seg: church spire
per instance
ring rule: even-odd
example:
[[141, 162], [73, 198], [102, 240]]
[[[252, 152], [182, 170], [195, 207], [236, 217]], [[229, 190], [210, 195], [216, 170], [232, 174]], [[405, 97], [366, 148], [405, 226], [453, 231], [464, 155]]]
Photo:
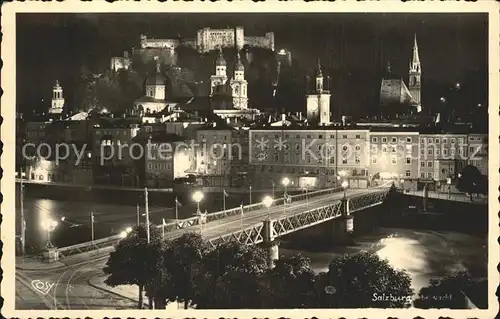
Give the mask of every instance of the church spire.
[[317, 64], [316, 73], [316, 77], [323, 77], [323, 75], [322, 71], [320, 58], [318, 56]]
[[156, 62], [156, 73], [160, 73], [161, 72], [160, 69], [160, 64], [159, 57], [157, 56], [155, 56], [154, 59]]
[[412, 68], [416, 71], [420, 71], [420, 63], [418, 47], [417, 41], [416, 34], [414, 34], [413, 54], [412, 64]]

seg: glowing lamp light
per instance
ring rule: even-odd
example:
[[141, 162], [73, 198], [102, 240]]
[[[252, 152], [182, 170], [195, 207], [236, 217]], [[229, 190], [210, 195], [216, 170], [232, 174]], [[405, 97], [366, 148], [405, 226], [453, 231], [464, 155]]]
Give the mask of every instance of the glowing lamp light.
[[121, 233], [119, 234], [121, 238], [123, 238], [127, 237], [128, 233], [125, 231], [121, 231], [123, 232], [119, 232]]
[[203, 199], [204, 195], [201, 191], [197, 191], [193, 193], [192, 198], [196, 203], [198, 203]]
[[342, 187], [342, 188], [346, 189], [348, 187], [349, 183], [345, 180], [344, 180], [341, 185]]
[[286, 177], [282, 180], [282, 183], [285, 187], [289, 185], [290, 183], [290, 179]]
[[265, 196], [262, 202], [263, 203], [265, 207], [269, 208], [272, 204], [273, 200], [270, 196], [266, 196], [266, 198]]
[[130, 233], [132, 231], [132, 227], [127, 227], [126, 230], [127, 233]]

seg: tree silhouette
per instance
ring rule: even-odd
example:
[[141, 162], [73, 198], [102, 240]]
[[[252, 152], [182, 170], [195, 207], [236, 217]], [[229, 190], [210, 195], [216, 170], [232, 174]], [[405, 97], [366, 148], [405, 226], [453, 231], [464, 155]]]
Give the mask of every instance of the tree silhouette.
[[473, 194], [487, 193], [487, 178], [481, 174], [478, 168], [472, 165], [467, 165], [462, 171], [459, 175], [456, 186], [459, 191], [469, 193], [470, 199], [472, 202], [473, 198]]
[[154, 225], [150, 225], [150, 243], [147, 242], [147, 234], [145, 225], [141, 225], [136, 227], [123, 239], [115, 246], [115, 251], [111, 252], [108, 260], [103, 270], [105, 274], [110, 275], [104, 282], [108, 285], [113, 287], [119, 285], [137, 285], [139, 288], [139, 298], [138, 307], [142, 309], [143, 301], [143, 290], [145, 286], [150, 280], [150, 273], [155, 271], [156, 261], [158, 258], [160, 234], [158, 229]]
[[[349, 308], [366, 308], [370, 307], [377, 308], [404, 307], [408, 304], [413, 292], [411, 288], [411, 279], [407, 272], [402, 270], [397, 270], [390, 266], [387, 260], [382, 260], [377, 255], [364, 252], [334, 258], [330, 264], [328, 273], [318, 276], [316, 285], [318, 290], [319, 306], [326, 308], [330, 307]], [[335, 293], [329, 293], [327, 287], [333, 287]]]

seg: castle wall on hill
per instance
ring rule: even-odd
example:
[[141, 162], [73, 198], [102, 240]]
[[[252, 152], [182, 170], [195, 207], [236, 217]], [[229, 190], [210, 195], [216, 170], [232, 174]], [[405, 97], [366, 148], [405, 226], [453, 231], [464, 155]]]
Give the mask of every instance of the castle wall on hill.
[[197, 31], [196, 38], [178, 39], [162, 39], [148, 38], [144, 35], [141, 35], [140, 40], [140, 49], [169, 49], [173, 50], [179, 46], [185, 46], [197, 49], [201, 53], [209, 52], [218, 48], [236, 47], [241, 50], [245, 44], [252, 47], [260, 47], [274, 51], [274, 32], [268, 32], [263, 36], [245, 36], [243, 27], [230, 28], [224, 29], [212, 29], [207, 27]]
[[245, 36], [244, 40], [244, 44], [253, 47], [258, 47], [268, 49], [274, 51], [274, 33], [272, 32], [267, 32], [264, 37], [260, 36]]
[[132, 60], [139, 58], [142, 63], [147, 64], [154, 60], [157, 55], [161, 64], [168, 65], [173, 65], [177, 64], [177, 55], [173, 49], [153, 48], [148, 48], [144, 49], [134, 49], [132, 52]]

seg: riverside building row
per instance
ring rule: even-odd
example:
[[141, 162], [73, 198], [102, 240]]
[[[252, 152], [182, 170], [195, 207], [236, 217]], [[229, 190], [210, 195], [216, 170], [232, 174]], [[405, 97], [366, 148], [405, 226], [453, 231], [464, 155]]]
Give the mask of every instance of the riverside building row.
[[[54, 156], [45, 158], [31, 154], [34, 158], [29, 160], [18, 158], [19, 168], [26, 172], [26, 178], [35, 182], [65, 182], [79, 184], [109, 184], [133, 187], [147, 186], [157, 188], [171, 187], [176, 179], [195, 177], [200, 185], [211, 186], [266, 188], [285, 177], [289, 177], [294, 187], [309, 188], [334, 187], [341, 180], [348, 179], [353, 187], [365, 187], [374, 179], [394, 179], [436, 181], [445, 181], [449, 178], [454, 179], [466, 165], [476, 166], [482, 174], [488, 175], [488, 135], [463, 128], [449, 129], [444, 133], [436, 127], [372, 127], [332, 125], [320, 127], [302, 126], [270, 126], [252, 127], [231, 125], [222, 121], [209, 123], [186, 121], [176, 121], [161, 123], [140, 123], [139, 119], [122, 118], [79, 121], [26, 122], [26, 134], [18, 149], [30, 142], [34, 145], [65, 143], [78, 145], [80, 151], [85, 144], [85, 159], [77, 163], [75, 154], [57, 164]], [[150, 146], [150, 154], [141, 156], [137, 152], [139, 147], [132, 151], [130, 146], [134, 144], [145, 146], [148, 142]], [[171, 145], [172, 153], [167, 156], [159, 154], [162, 143]]]

